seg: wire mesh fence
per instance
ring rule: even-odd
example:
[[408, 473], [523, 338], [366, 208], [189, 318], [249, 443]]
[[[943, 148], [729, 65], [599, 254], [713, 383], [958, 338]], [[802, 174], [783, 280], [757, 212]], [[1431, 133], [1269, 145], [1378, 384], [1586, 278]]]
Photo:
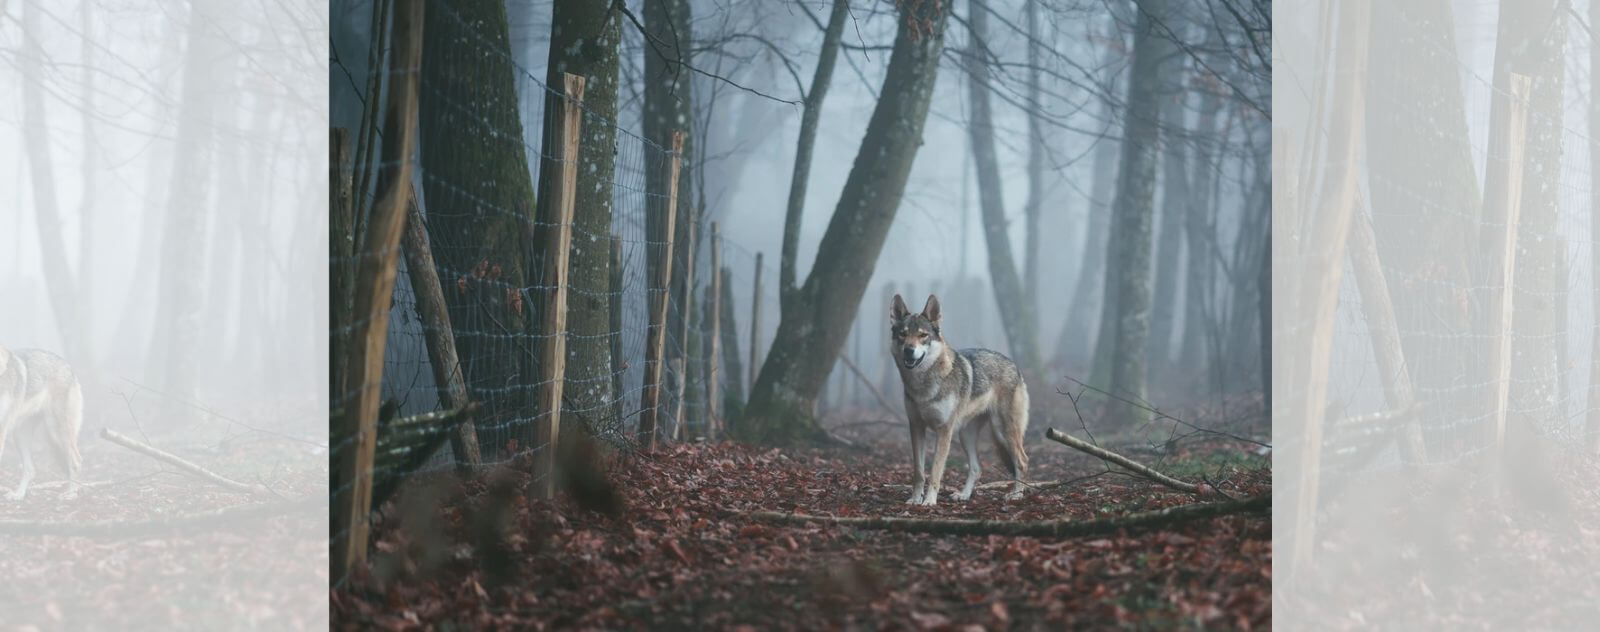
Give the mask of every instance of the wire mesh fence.
[[[540, 438], [554, 411], [539, 399], [556, 380], [561, 383], [558, 422], [562, 434], [578, 432], [622, 450], [635, 448], [645, 406], [647, 345], [653, 327], [664, 337], [659, 435], [663, 439], [700, 437], [713, 428], [706, 382], [715, 379], [721, 393], [742, 393], [742, 371], [727, 371], [710, 357], [710, 227], [694, 226], [701, 238], [670, 246], [691, 249], [689, 269], [672, 269], [673, 278], [692, 280], [680, 294], [658, 286], [651, 263], [671, 241], [661, 213], [675, 203], [677, 222], [698, 222], [693, 201], [670, 194], [654, 178], [680, 162], [679, 153], [625, 125], [618, 115], [565, 98], [573, 86], [553, 86], [509, 54], [507, 45], [448, 3], [429, 0], [427, 29], [437, 29], [452, 45], [420, 69], [391, 60], [384, 109], [394, 109], [407, 81], [414, 82], [420, 116], [418, 157], [386, 154], [383, 159], [335, 159], [335, 181], [346, 181], [353, 198], [346, 254], [332, 253], [329, 270], [348, 279], [335, 303], [350, 304], [374, 262], [391, 256], [395, 272], [383, 335], [381, 377], [376, 385], [346, 377], [329, 392], [334, 418], [357, 406], [364, 390], [377, 385], [381, 402], [371, 465], [355, 476], [372, 481], [374, 509], [407, 476], [456, 468], [553, 458], [554, 446]], [[350, 317], [336, 320], [332, 333], [335, 373], [349, 377], [359, 367], [341, 366], [343, 353], [376, 328], [352, 305]], [[409, 219], [398, 247], [368, 242], [391, 194], [405, 195]], [[553, 271], [549, 237], [570, 230], [565, 276]], [[578, 120], [578, 135], [570, 145], [545, 141], [569, 110]], [[335, 455], [355, 453], [359, 433], [334, 433]], [[559, 185], [576, 208], [569, 220], [538, 204], [557, 205]], [[565, 290], [565, 326], [550, 326], [558, 290]], [[406, 181], [366, 176], [366, 164], [383, 173], [404, 173], [403, 162], [412, 175]], [[665, 292], [669, 318], [659, 323], [650, 313]], [[332, 497], [353, 493], [356, 480], [335, 480]], [[558, 363], [540, 355], [559, 339], [566, 347]], [[518, 102], [516, 84], [545, 97]], [[337, 520], [331, 535], [336, 541], [351, 534]], [[550, 472], [535, 467], [535, 486]], [[547, 117], [552, 103], [564, 109]], [[731, 242], [723, 250], [744, 252]]]
[[[1274, 575], [1307, 597], [1294, 606], [1319, 608], [1359, 593], [1317, 561], [1365, 530], [1369, 519], [1448, 531], [1480, 526], [1456, 521], [1476, 503], [1429, 486], [1419, 471], [1492, 486], [1503, 475], [1526, 485], [1515, 494], [1569, 494], [1564, 479], [1538, 472], [1562, 455], [1579, 455], [1600, 423], [1593, 360], [1597, 328], [1594, 200], [1589, 96], [1566, 51], [1566, 38], [1589, 37], [1571, 21], [1554, 18], [1537, 37], [1520, 37], [1506, 7], [1489, 5], [1452, 15], [1447, 3], [1331, 2], [1319, 45], [1291, 74], [1300, 86], [1277, 115], [1305, 118], [1308, 135], [1275, 132], [1274, 303], [1274, 440], [1282, 449], [1275, 529], [1291, 542], [1285, 571]], [[1392, 506], [1384, 494], [1415, 495]], [[1475, 546], [1472, 555], [1484, 560], [1494, 554]]]

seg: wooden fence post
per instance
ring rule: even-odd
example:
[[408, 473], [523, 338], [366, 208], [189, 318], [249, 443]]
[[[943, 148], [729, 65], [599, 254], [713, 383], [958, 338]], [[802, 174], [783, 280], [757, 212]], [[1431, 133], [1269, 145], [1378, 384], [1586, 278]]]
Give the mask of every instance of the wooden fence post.
[[365, 562], [368, 534], [383, 359], [401, 235], [404, 226], [406, 197], [412, 177], [422, 43], [422, 0], [403, 0], [395, 5], [390, 71], [390, 97], [385, 113], [381, 168], [376, 189], [381, 193], [365, 226], [365, 252], [357, 265], [356, 283], [346, 379], [339, 392], [357, 394], [338, 417], [331, 418], [332, 451], [337, 457], [332, 469], [331, 545], [330, 558], [333, 581], [342, 581], [351, 569]]
[[719, 436], [722, 430], [718, 404], [720, 400], [719, 385], [719, 363], [721, 351], [720, 343], [722, 312], [721, 238], [718, 223], [714, 221], [710, 224], [712, 230], [710, 299], [711, 311], [705, 317], [710, 319], [711, 325], [706, 377], [706, 417], [709, 437]]
[[751, 304], [751, 322], [750, 320], [748, 383], [746, 391], [747, 399], [752, 392], [758, 375], [759, 365], [760, 320], [761, 314], [762, 288], [763, 256], [761, 252], [756, 252], [756, 259]]
[[610, 256], [608, 318], [610, 342], [610, 364], [612, 389], [612, 415], [619, 427], [624, 416], [623, 405], [623, 380], [624, 368], [622, 335], [623, 321], [623, 267], [621, 241], [619, 236], [613, 234], [610, 238]]
[[[1488, 399], [1493, 420], [1493, 441], [1497, 449], [1504, 445], [1511, 364], [1511, 330], [1513, 315], [1513, 295], [1524, 164], [1527, 106], [1532, 84], [1531, 77], [1513, 73], [1509, 77], [1509, 93], [1495, 96], [1494, 110], [1504, 109], [1506, 116], [1491, 116], [1491, 157], [1497, 153], [1504, 156], [1503, 160], [1491, 161], [1485, 184], [1486, 196], [1482, 253], [1489, 258], [1487, 273], [1483, 279], [1489, 289], [1486, 313], [1486, 333], [1490, 342], [1488, 364], [1491, 388]], [[1496, 226], [1503, 226], [1503, 232], [1494, 231]]]
[[651, 280], [651, 289], [658, 291], [660, 295], [652, 300], [649, 321], [641, 400], [640, 441], [645, 450], [654, 449], [657, 439], [662, 371], [664, 357], [667, 319], [672, 268], [676, 215], [677, 191], [685, 132], [679, 131], [673, 134], [668, 178], [664, 243], [661, 252], [662, 261], [658, 267], [658, 277]]
[[1426, 449], [1417, 413], [1413, 386], [1410, 379], [1389, 290], [1377, 252], [1374, 230], [1368, 215], [1357, 208], [1352, 219], [1349, 253], [1368, 326], [1371, 345], [1381, 373], [1381, 380], [1388, 409], [1407, 413], [1399, 419], [1399, 442], [1403, 462], [1410, 464], [1426, 463]]
[[[445, 410], [461, 410], [469, 404], [469, 396], [456, 348], [446, 303], [433, 258], [424, 220], [411, 185], [407, 183], [407, 210], [406, 229], [402, 236], [402, 244], [410, 282], [416, 301], [415, 308], [423, 328], [424, 340], [441, 406]], [[464, 475], [472, 474], [480, 463], [480, 452], [474, 425], [469, 417], [455, 428], [449, 437], [457, 471]]]
[[582, 108], [585, 80], [582, 76], [563, 73], [563, 98], [549, 100], [559, 108], [558, 118], [546, 118], [550, 121], [559, 121], [559, 125], [545, 125], [557, 137], [549, 138], [547, 146], [560, 148], [560, 159], [545, 158], [541, 167], [539, 215], [536, 220], [546, 228], [542, 232], [542, 284], [550, 294], [539, 314], [541, 335], [546, 338], [540, 346], [536, 384], [539, 416], [534, 423], [534, 481], [532, 492], [536, 498], [550, 498], [554, 495], [556, 452], [559, 443], [566, 349], [567, 291], [573, 217], [577, 190], [576, 180], [580, 151]]
[[682, 314], [680, 337], [680, 363], [676, 372], [679, 380], [675, 386], [676, 404], [672, 434], [675, 440], [680, 440], [685, 420], [688, 372], [691, 348], [689, 342], [690, 326], [692, 322], [697, 246], [697, 225], [692, 220], [687, 227], [687, 254], [684, 272], [685, 288], [680, 301], [680, 310]]

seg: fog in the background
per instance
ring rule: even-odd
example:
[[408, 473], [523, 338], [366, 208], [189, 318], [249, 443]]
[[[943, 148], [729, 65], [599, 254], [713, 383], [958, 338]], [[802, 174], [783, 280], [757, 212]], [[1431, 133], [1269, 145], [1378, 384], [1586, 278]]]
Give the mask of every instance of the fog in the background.
[[[707, 218], [721, 223], [742, 348], [747, 343], [755, 252], [764, 253], [761, 352], [778, 335], [777, 273], [783, 221], [800, 121], [802, 88], [810, 86], [830, 2], [692, 2], [695, 48], [693, 181]], [[1253, 307], [1259, 283], [1246, 253], [1259, 239], [1238, 243], [1241, 226], [1265, 227], [1265, 193], [1258, 178], [1269, 142], [1267, 118], [1248, 103], [1268, 104], [1264, 75], [1253, 77], [1216, 51], [1211, 24], [1237, 29], [1218, 6], [1184, 6], [1172, 29], [1184, 40], [1176, 55], [1188, 88], [1176, 97], [1183, 120], [1162, 122], [1189, 154], [1188, 171], [1215, 179], [1207, 264], [1215, 268], [1205, 309], [1190, 323], [1186, 304], [1196, 293], [1185, 289], [1191, 255], [1182, 235], [1176, 237], [1176, 287], [1153, 303], [1174, 313], [1166, 356], [1150, 359], [1151, 395], [1165, 405], [1219, 404], [1230, 394], [1262, 391], [1261, 347]], [[1061, 341], [1082, 269], [1091, 212], [1110, 216], [1133, 36], [1134, 4], [1093, 0], [1042, 2], [1040, 32], [1049, 49], [1043, 56], [1046, 159], [1039, 241], [1038, 339], [1052, 384], [1039, 386], [1045, 393], [1066, 384], [1061, 375], [1092, 382], [1090, 362], [1099, 333], [1100, 293], [1094, 291], [1084, 306], [1088, 320]], [[892, 283], [917, 310], [934, 290], [945, 300], [946, 335], [956, 346], [983, 346], [1010, 352], [989, 280], [988, 254], [969, 139], [970, 103], [960, 54], [968, 45], [966, 2], [956, 2], [932, 106], [906, 191], [864, 297], [858, 322], [870, 374], [888, 360], [881, 347], [888, 328], [884, 284]], [[822, 112], [798, 247], [798, 278], [803, 283], [855, 158], [881, 86], [895, 27], [892, 2], [853, 2], [837, 65]], [[1023, 209], [1029, 188], [1025, 83], [1027, 39], [1022, 24], [1023, 0], [993, 2], [989, 47], [997, 57], [993, 91], [997, 151], [1010, 239], [1020, 273], [1027, 230]], [[340, 61], [329, 70], [333, 85], [331, 125], [357, 130], [365, 81], [371, 3], [352, 0], [333, 3], [333, 43]], [[538, 147], [552, 6], [546, 1], [507, 3], [528, 147]], [[639, 130], [643, 57], [651, 53], [636, 27], [624, 19], [618, 119], [624, 128]], [[1199, 134], [1203, 73], [1222, 74], [1224, 100], [1215, 130]], [[1110, 144], [1111, 177], [1101, 209], [1090, 204], [1097, 143]], [[1158, 165], [1152, 246], [1159, 253], [1164, 178]], [[1183, 337], [1196, 337], [1203, 363], [1185, 364]], [[1215, 159], [1197, 167], [1201, 146]], [[1236, 410], [1260, 418], [1259, 404]], [[1088, 281], [1101, 285], [1103, 269], [1095, 269]], [[832, 380], [853, 380], [837, 369]]]
[[[129, 422], [124, 396], [132, 399], [146, 428], [176, 428], [181, 420], [158, 413], [172, 400], [200, 404], [244, 420], [318, 434], [325, 387], [326, 247], [324, 84], [303, 79], [323, 64], [326, 11], [314, 3], [251, 5], [204, 3], [205, 27], [191, 37], [189, 6], [165, 3], [91, 2], [88, 45], [83, 36], [83, 3], [29, 2], [8, 5], [0, 33], [5, 95], [0, 104], [0, 295], [0, 343], [9, 348], [38, 347], [69, 355], [88, 385], [85, 435], [103, 425]], [[60, 247], [47, 246], [48, 232], [41, 233], [41, 185], [51, 190], [60, 231]], [[31, 73], [44, 107], [31, 113], [24, 106], [24, 73]], [[72, 286], [64, 317], [51, 302], [52, 282]], [[181, 305], [162, 304], [182, 284], [194, 284]], [[45, 144], [29, 143], [23, 127], [44, 129]], [[185, 358], [194, 364], [173, 383], [172, 364]], [[185, 332], [158, 327], [160, 315], [179, 320]], [[48, 153], [49, 175], [40, 176], [35, 162]], [[51, 266], [51, 253], [64, 256], [65, 270]], [[40, 52], [29, 71], [28, 58], [36, 41]], [[197, 77], [196, 89], [185, 90], [185, 76]], [[34, 12], [23, 34], [24, 7]], [[203, 60], [194, 62], [190, 49], [201, 49]], [[80, 333], [71, 332], [74, 317], [82, 322]]]

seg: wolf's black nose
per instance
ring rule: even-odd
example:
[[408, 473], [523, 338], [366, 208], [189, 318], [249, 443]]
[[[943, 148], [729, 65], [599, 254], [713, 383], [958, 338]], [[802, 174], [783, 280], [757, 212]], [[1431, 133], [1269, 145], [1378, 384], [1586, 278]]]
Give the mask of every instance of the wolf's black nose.
[[915, 349], [907, 347], [902, 350], [902, 358], [908, 361], [915, 359]]

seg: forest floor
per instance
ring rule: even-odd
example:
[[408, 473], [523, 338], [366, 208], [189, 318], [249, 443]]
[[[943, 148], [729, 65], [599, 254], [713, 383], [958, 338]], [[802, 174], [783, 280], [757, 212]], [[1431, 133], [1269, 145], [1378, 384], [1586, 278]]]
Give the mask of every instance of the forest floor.
[[[328, 564], [326, 510], [314, 507], [230, 521], [226, 526], [180, 526], [136, 533], [115, 528], [93, 536], [15, 533], [22, 528], [80, 527], [97, 523], [127, 524], [172, 519], [202, 512], [275, 503], [277, 499], [225, 489], [88, 433], [80, 441], [83, 463], [80, 480], [92, 483], [74, 499], [63, 499], [62, 475], [52, 458], [41, 449], [34, 452], [38, 474], [24, 501], [0, 501], [0, 630], [95, 629], [318, 629], [326, 625], [325, 591]], [[120, 430], [233, 479], [263, 485], [289, 499], [322, 499], [327, 492], [327, 456], [309, 444], [258, 433], [171, 432], [149, 436], [130, 428]], [[0, 465], [0, 488], [10, 492], [21, 478], [17, 447], [13, 442]]]
[[[578, 502], [613, 512], [582, 509], [569, 493], [552, 502], [524, 500], [525, 474], [509, 469], [466, 484], [446, 475], [416, 481], [382, 512], [370, 565], [330, 596], [336, 629], [751, 629], [976, 630], [1098, 628], [1270, 628], [1271, 526], [1266, 514], [1242, 514], [1187, 522], [1159, 529], [1071, 538], [923, 535], [816, 524], [785, 526], [756, 521], [745, 513], [764, 510], [818, 515], [1040, 520], [1104, 518], [1198, 502], [1194, 496], [1110, 470], [1102, 461], [1039, 437], [1043, 427], [1030, 430], [1031, 481], [1069, 481], [1008, 502], [1002, 489], [980, 489], [968, 503], [949, 498], [965, 479], [964, 459], [952, 458], [937, 507], [908, 507], [910, 468], [904, 428], [863, 415], [838, 427], [866, 449], [766, 449], [730, 443], [682, 443], [616, 459], [609, 474], [621, 503], [611, 506], [578, 493]], [[1235, 498], [1270, 494], [1271, 472], [1259, 445], [1223, 438], [1190, 437], [1171, 452], [1128, 453], [1175, 476], [1208, 480]], [[981, 440], [985, 483], [1001, 479], [989, 438]]]

